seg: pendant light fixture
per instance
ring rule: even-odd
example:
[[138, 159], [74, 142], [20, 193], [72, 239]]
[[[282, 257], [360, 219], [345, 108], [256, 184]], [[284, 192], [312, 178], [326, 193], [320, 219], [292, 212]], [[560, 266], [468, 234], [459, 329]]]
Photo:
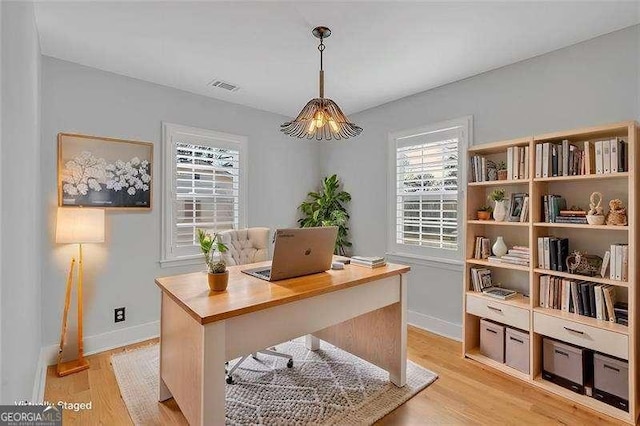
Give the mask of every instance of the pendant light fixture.
[[325, 48], [324, 39], [330, 36], [331, 30], [326, 27], [320, 26], [313, 29], [312, 34], [321, 41], [318, 47], [320, 54], [319, 89], [319, 97], [309, 101], [298, 115], [295, 120], [287, 122], [281, 125], [281, 131], [290, 136], [294, 137], [321, 140], [339, 140], [357, 136], [362, 132], [362, 128], [350, 122], [341, 110], [339, 106], [332, 100], [324, 97], [324, 85], [323, 52]]

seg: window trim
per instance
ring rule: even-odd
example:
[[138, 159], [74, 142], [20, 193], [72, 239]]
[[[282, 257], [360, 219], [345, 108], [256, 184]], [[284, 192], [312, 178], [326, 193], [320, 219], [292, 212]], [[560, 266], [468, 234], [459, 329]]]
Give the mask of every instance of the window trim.
[[210, 147], [223, 148], [227, 147], [238, 150], [240, 154], [239, 171], [239, 227], [244, 228], [248, 222], [247, 214], [248, 174], [248, 156], [247, 151], [248, 137], [170, 123], [162, 121], [162, 150], [163, 154], [162, 173], [162, 217], [160, 267], [174, 267], [200, 264], [202, 260], [202, 255], [173, 256], [171, 253], [173, 229], [174, 222], [172, 204], [174, 193], [176, 174], [175, 154], [176, 146], [173, 139], [179, 135], [183, 135], [211, 141]]
[[[443, 121], [412, 129], [389, 132], [388, 137], [387, 202], [387, 255], [402, 256], [431, 261], [439, 261], [447, 263], [457, 263], [463, 260], [464, 246], [465, 242], [464, 227], [467, 181], [467, 163], [466, 159], [468, 147], [473, 145], [473, 116], [469, 116]], [[397, 159], [397, 140], [453, 127], [460, 127], [463, 135], [458, 142], [458, 175], [460, 179], [458, 189], [458, 249], [454, 250], [417, 246], [411, 246], [396, 243], [397, 187], [396, 163]]]

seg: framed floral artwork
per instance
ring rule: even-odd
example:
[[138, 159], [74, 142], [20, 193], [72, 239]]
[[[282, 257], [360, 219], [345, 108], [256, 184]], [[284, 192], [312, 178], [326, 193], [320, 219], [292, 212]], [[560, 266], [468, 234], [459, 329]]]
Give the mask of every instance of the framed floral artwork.
[[125, 209], [151, 209], [152, 201], [152, 179], [153, 147], [152, 143], [76, 134], [58, 133], [58, 206], [78, 206]]

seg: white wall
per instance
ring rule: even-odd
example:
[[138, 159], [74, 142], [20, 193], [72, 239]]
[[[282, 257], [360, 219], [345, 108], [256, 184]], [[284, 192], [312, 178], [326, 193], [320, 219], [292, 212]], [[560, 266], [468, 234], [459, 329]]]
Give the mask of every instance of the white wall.
[[[91, 336], [159, 320], [159, 291], [153, 281], [154, 277], [204, 269], [202, 267], [160, 268], [161, 190], [161, 120], [169, 122], [247, 136], [249, 169], [248, 182], [248, 220], [250, 226], [294, 226], [297, 216], [296, 207], [317, 184], [319, 177], [318, 145], [314, 142], [295, 140], [282, 135], [278, 127], [287, 117], [216, 100], [43, 56], [42, 129], [42, 149], [40, 159], [44, 205], [43, 214], [45, 255], [42, 262], [43, 288], [43, 344], [55, 344], [59, 334], [66, 272], [69, 260], [75, 248], [54, 244], [56, 197], [56, 136], [58, 132], [73, 132], [154, 142], [154, 188], [152, 212], [107, 212], [107, 243], [85, 246], [85, 336]], [[125, 305], [127, 318], [124, 323], [113, 324], [113, 309]]]
[[[418, 94], [353, 115], [351, 119], [365, 129], [359, 138], [343, 143], [324, 144], [321, 149], [323, 174], [337, 173], [353, 196], [351, 204], [351, 227], [355, 253], [380, 254], [385, 253], [387, 220], [386, 213], [387, 138], [389, 132], [413, 128], [473, 114], [475, 143], [479, 144], [540, 133], [639, 118], [638, 91], [638, 61], [640, 26], [635, 26], [576, 45]], [[461, 267], [430, 262], [413, 262], [407, 259], [394, 259], [412, 264], [413, 270], [410, 276], [408, 302], [411, 320], [441, 332], [460, 336], [462, 279]]]
[[1, 260], [0, 276], [2, 298], [0, 311], [1, 331], [1, 402], [7, 404], [22, 400], [30, 400], [34, 381], [34, 376], [41, 346], [40, 285], [40, 259], [41, 255], [40, 214], [41, 199], [40, 188], [40, 50], [32, 2], [1, 2], [0, 7], [1, 11], [1, 83], [2, 91], [0, 163], [0, 191], [2, 202], [0, 221], [0, 246]]

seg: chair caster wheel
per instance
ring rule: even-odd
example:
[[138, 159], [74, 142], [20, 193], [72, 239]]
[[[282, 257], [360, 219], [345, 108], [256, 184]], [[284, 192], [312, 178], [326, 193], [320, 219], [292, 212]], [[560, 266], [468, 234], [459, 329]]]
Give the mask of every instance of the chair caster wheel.
[[234, 380], [232, 376], [227, 375], [226, 378], [226, 383], [229, 384], [234, 384]]
[[287, 363], [287, 367], [290, 368], [294, 367], [293, 366], [293, 359], [289, 359]]

